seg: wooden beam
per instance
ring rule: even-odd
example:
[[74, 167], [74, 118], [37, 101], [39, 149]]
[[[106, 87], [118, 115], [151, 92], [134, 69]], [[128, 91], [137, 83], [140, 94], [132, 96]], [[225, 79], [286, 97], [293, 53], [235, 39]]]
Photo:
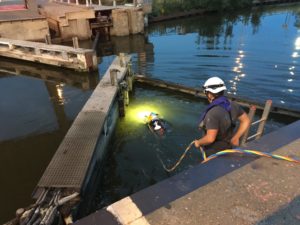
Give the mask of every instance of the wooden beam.
[[[138, 82], [165, 89], [179, 92], [197, 97], [201, 98], [206, 100], [207, 99], [205, 95], [201, 89], [200, 89], [184, 86], [180, 84], [170, 82], [151, 78], [144, 75], [135, 75], [135, 80]], [[229, 99], [236, 102], [242, 106], [245, 107], [249, 107], [253, 105], [255, 105], [257, 109], [262, 110], [264, 109], [264, 105], [262, 103], [256, 102], [252, 100], [244, 98], [242, 98], [232, 95], [226, 95]], [[300, 111], [289, 109], [282, 107], [273, 105], [271, 108], [270, 112], [276, 114], [284, 115], [297, 118], [300, 118]]]

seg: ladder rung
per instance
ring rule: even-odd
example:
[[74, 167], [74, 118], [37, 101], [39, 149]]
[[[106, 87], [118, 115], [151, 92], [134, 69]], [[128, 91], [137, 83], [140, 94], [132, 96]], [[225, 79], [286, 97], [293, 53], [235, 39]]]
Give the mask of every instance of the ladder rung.
[[266, 118], [262, 118], [262, 119], [256, 121], [252, 123], [251, 122], [251, 126], [261, 122], [266, 121]]
[[258, 133], [257, 133], [247, 138], [247, 140], [249, 140], [257, 136], [263, 134], [260, 132]]

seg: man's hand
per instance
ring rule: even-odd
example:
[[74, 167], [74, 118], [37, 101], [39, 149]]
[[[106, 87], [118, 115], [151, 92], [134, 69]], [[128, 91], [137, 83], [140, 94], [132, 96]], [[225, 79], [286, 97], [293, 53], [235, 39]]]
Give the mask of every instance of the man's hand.
[[216, 138], [216, 136], [218, 132], [218, 130], [216, 129], [208, 129], [206, 135], [200, 139], [198, 139], [194, 140], [194, 144], [196, 148], [200, 148], [198, 147], [208, 145], [214, 142]]
[[200, 148], [201, 144], [200, 146], [200, 141], [198, 140], [194, 140], [194, 144], [196, 148]]
[[231, 139], [231, 144], [234, 146], [239, 146], [239, 141], [240, 143], [239, 139], [240, 138], [234, 137]]

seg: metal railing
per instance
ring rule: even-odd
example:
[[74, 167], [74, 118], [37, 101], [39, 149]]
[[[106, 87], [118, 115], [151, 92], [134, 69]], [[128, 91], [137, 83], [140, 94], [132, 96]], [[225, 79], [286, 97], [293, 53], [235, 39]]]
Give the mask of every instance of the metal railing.
[[[57, 2], [70, 4], [83, 5], [81, 4], [80, 4], [79, 0], [53, 0], [51, 1]], [[143, 5], [144, 4], [152, 4], [152, 0], [133, 0], [132, 4], [135, 6], [137, 6], [139, 4]], [[93, 2], [93, 0], [85, 0], [85, 4], [86, 6], [95, 5]], [[96, 0], [98, 5], [102, 6], [102, 4], [101, 0]], [[113, 6], [116, 6], [117, 5], [116, 0], [113, 0]], [[0, 2], [2, 1], [4, 0], [0, 0]]]

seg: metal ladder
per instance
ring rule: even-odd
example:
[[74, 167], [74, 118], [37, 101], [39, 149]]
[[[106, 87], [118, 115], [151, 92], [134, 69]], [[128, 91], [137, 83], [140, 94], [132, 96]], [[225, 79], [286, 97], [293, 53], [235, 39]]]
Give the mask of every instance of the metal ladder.
[[[251, 123], [247, 130], [246, 129], [245, 133], [242, 138], [241, 145], [241, 146], [245, 146], [246, 142], [253, 139], [257, 140], [258, 139], [262, 136], [266, 122], [267, 119], [271, 109], [272, 104], [272, 100], [267, 100], [261, 117], [259, 120], [252, 122], [254, 118], [256, 110], [256, 106], [252, 105], [249, 107], [249, 111], [248, 115]], [[256, 133], [250, 136], [249, 137], [249, 132], [252, 126], [257, 125], [258, 123], [258, 127]]]

